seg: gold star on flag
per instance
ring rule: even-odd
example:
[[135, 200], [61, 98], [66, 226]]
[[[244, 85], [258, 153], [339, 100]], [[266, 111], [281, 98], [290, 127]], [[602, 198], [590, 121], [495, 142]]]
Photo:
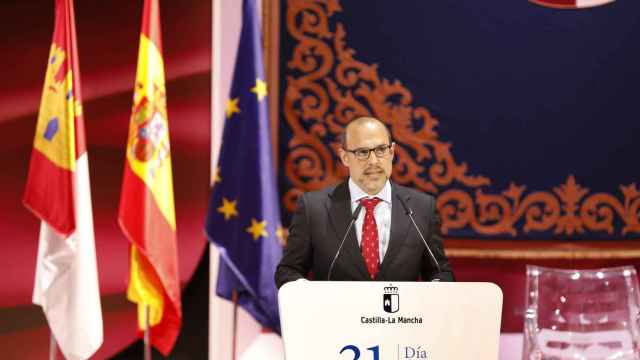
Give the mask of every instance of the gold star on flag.
[[212, 178], [212, 179], [211, 183], [214, 184], [221, 182], [222, 179], [219, 174], [220, 174], [220, 167], [217, 167], [214, 171]]
[[245, 230], [252, 235], [254, 240], [256, 241], [261, 237], [259, 236], [267, 237], [268, 235], [266, 228], [267, 223], [266, 221], [262, 221], [258, 222], [255, 218], [251, 218], [251, 226], [250, 226]]
[[231, 201], [226, 198], [223, 197], [223, 204], [216, 210], [220, 213], [224, 215], [225, 220], [229, 220], [230, 218], [234, 216], [238, 216], [238, 213], [236, 208], [237, 202], [238, 201]]
[[239, 100], [239, 98], [232, 98], [234, 99], [229, 99], [227, 102], [226, 109], [226, 113], [227, 119], [229, 119], [236, 113], [240, 114], [239, 104], [238, 106]]
[[284, 228], [280, 225], [279, 224], [276, 231], [276, 235], [278, 239], [281, 246], [285, 246], [287, 242], [288, 230]]
[[262, 100], [263, 98], [267, 96], [267, 87], [266, 82], [262, 81], [261, 79], [257, 78], [255, 87], [254, 87], [250, 90], [257, 95], [258, 101]]

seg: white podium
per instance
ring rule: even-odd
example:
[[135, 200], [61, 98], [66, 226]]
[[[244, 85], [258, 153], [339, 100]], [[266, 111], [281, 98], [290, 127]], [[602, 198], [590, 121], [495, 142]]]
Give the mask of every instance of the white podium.
[[286, 360], [389, 360], [412, 359], [445, 360], [498, 360], [502, 299], [502, 291], [493, 283], [430, 282], [297, 282], [286, 283], [279, 291], [279, 307]]

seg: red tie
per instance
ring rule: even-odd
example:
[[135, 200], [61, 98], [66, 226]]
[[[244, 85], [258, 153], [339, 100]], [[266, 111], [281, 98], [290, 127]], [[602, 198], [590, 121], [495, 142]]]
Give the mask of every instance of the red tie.
[[361, 252], [371, 279], [375, 279], [376, 276], [379, 270], [379, 243], [377, 227], [374, 215], [374, 210], [377, 204], [382, 201], [380, 198], [375, 197], [373, 198], [359, 200], [366, 211], [363, 224], [361, 238]]

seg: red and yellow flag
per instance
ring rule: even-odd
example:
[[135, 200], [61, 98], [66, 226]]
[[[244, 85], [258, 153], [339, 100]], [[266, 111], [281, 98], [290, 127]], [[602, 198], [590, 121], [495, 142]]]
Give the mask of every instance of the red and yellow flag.
[[74, 212], [72, 175], [76, 167], [76, 158], [85, 152], [84, 132], [77, 65], [78, 64], [75, 40], [75, 27], [67, 9], [73, 9], [68, 1], [56, 1], [56, 24], [49, 56], [44, 88], [40, 106], [26, 189], [23, 200], [26, 206], [63, 236], [69, 236], [76, 228]]
[[103, 342], [103, 328], [94, 237], [88, 160], [85, 140], [81, 98], [80, 77], [77, 50], [73, 0], [55, 0], [55, 25], [38, 117], [26, 187], [23, 202], [41, 220], [33, 295], [33, 303], [42, 307], [50, 329], [66, 359], [87, 359], [97, 351]]
[[159, 7], [158, 0], [145, 0], [134, 94], [134, 101], [130, 123], [119, 213], [120, 226], [131, 243], [130, 252], [130, 273], [127, 298], [138, 305], [138, 324], [141, 334], [145, 327], [146, 306], [149, 306], [149, 320], [152, 345], [165, 355], [171, 351], [179, 333], [182, 318], [176, 242], [176, 232], [168, 120], [167, 115], [164, 70], [162, 52]]

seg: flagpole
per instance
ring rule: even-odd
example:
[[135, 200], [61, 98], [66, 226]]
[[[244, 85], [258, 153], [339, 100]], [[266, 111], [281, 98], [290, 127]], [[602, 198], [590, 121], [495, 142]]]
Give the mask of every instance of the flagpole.
[[144, 342], [144, 360], [151, 360], [150, 335], [150, 331], [151, 333], [149, 319], [150, 309], [148, 304], [146, 304], [145, 307], [145, 321]]
[[233, 336], [232, 337], [232, 360], [236, 360], [237, 332], [237, 328], [238, 306], [238, 294], [236, 289], [233, 289], [232, 292], [233, 311], [232, 332]]
[[57, 350], [57, 345], [56, 340], [52, 331], [50, 329], [50, 341], [49, 356], [49, 360], [56, 360]]

